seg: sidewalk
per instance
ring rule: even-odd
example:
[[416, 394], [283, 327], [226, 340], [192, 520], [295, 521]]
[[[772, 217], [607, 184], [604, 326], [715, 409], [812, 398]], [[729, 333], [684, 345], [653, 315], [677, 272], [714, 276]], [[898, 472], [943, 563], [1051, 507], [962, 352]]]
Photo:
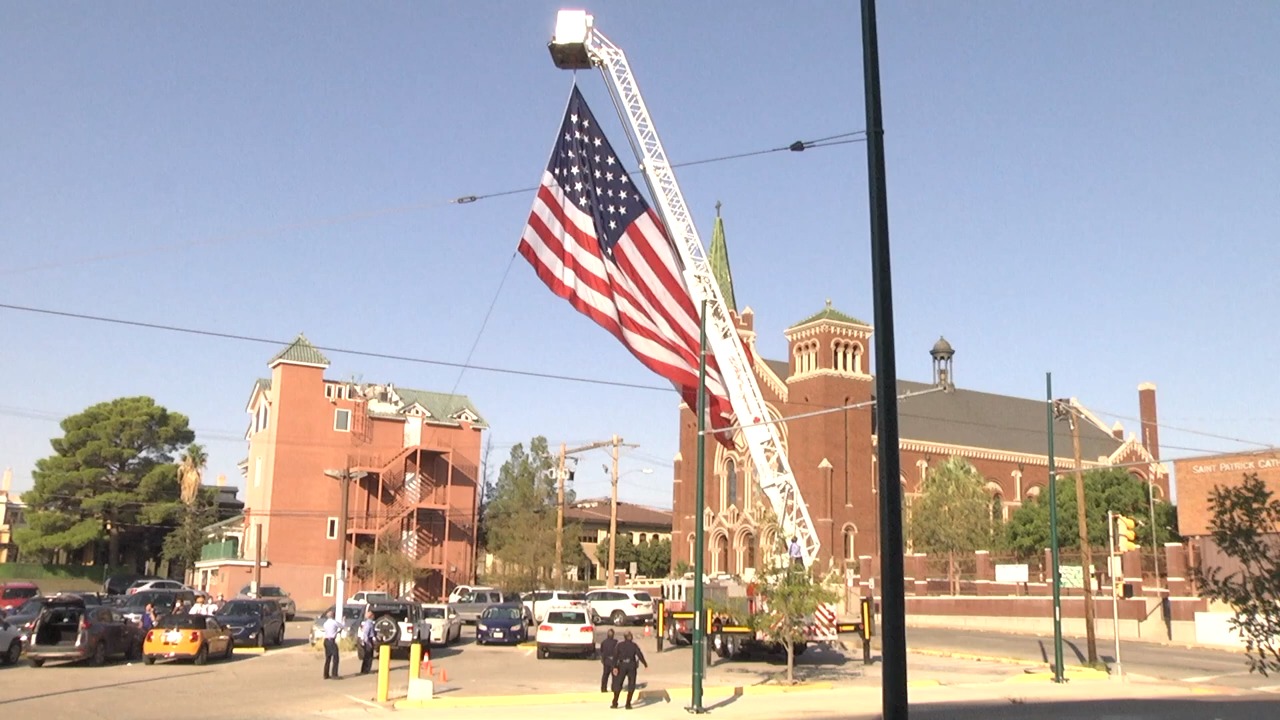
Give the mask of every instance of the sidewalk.
[[[1143, 681], [1073, 682], [1059, 686], [1042, 677], [1030, 682], [1007, 682], [966, 685], [917, 685], [908, 687], [913, 716], [942, 718], [962, 716], [1029, 719], [1049, 716], [1042, 704], [1124, 702], [1137, 706], [1149, 701], [1175, 702], [1184, 705], [1196, 700], [1222, 699], [1230, 693], [1170, 683]], [[882, 700], [879, 686], [854, 687], [819, 684], [794, 688], [766, 687], [707, 687], [702, 706], [717, 718], [775, 720], [794, 718], [879, 718]], [[690, 701], [688, 688], [652, 691], [636, 699], [636, 708], [630, 712], [608, 708], [609, 694], [585, 694], [576, 702], [536, 703], [541, 700], [558, 700], [556, 696], [505, 697], [505, 707], [453, 706], [443, 697], [425, 709], [399, 709], [397, 715], [409, 718], [463, 719], [517, 713], [523, 718], [570, 718], [578, 719], [634, 717], [658, 720], [690, 717], [686, 707]], [[1275, 707], [1280, 713], [1280, 697]]]

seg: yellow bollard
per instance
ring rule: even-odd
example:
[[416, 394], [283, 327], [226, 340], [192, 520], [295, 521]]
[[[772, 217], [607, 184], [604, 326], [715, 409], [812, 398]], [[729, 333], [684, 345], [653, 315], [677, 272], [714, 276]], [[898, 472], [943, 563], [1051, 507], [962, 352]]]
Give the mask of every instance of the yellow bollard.
[[388, 702], [390, 674], [390, 651], [391, 649], [389, 645], [383, 645], [379, 647], [378, 668], [377, 702], [383, 703]]
[[409, 680], [414, 680], [420, 678], [420, 672], [422, 652], [422, 647], [419, 643], [415, 643], [410, 647]]

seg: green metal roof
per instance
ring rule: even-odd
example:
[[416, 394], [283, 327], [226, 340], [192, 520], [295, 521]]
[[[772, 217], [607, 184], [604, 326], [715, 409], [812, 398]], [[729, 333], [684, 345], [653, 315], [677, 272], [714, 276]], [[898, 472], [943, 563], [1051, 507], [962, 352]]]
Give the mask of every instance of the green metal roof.
[[860, 325], [866, 325], [868, 324], [852, 316], [846, 314], [833, 308], [829, 299], [825, 308], [817, 313], [789, 326], [796, 327], [823, 320]]
[[314, 365], [329, 366], [329, 360], [314, 347], [306, 338], [304, 334], [299, 333], [296, 339], [287, 347], [270, 360], [269, 366], [273, 366], [278, 362], [288, 362]]
[[404, 388], [396, 386], [394, 391], [408, 407], [415, 403], [422, 405], [433, 418], [439, 420], [455, 419], [455, 416], [465, 411], [473, 415], [476, 419], [473, 424], [480, 427], [488, 427], [487, 423], [476, 409], [468, 397], [464, 395], [443, 393]]
[[717, 203], [717, 215], [714, 226], [708, 261], [712, 273], [729, 309], [736, 313], [737, 307], [734, 292], [728, 252], [725, 238], [723, 221], [719, 214], [719, 203]]

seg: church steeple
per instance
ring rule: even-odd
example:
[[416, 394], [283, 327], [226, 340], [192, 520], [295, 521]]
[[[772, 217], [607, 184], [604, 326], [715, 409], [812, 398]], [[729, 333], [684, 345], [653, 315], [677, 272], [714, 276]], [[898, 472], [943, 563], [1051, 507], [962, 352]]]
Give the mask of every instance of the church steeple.
[[728, 308], [736, 315], [738, 311], [734, 295], [732, 277], [724, 231], [723, 221], [720, 215], [721, 202], [717, 201], [716, 206], [716, 217], [708, 261], [713, 275], [720, 289]]

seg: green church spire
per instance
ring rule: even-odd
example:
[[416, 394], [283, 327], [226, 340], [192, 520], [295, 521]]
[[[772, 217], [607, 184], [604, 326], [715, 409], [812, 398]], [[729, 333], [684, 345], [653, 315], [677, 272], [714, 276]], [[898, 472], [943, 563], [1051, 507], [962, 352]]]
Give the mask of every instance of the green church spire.
[[713, 275], [729, 309], [736, 314], [738, 310], [734, 295], [731, 270], [725, 237], [723, 221], [720, 215], [721, 203], [717, 200], [716, 207], [717, 214], [713, 231], [712, 241], [709, 256], [709, 263]]

